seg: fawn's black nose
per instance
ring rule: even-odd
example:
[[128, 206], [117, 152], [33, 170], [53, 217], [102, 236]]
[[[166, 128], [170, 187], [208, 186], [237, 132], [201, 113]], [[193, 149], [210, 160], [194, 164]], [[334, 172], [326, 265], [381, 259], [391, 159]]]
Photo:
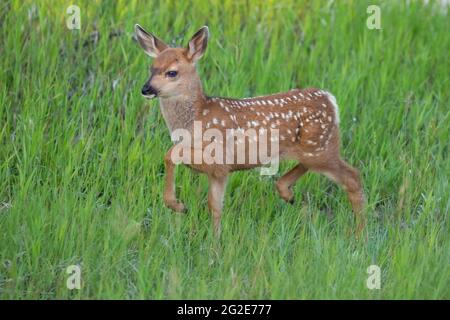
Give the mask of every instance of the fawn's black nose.
[[142, 95], [146, 96], [150, 96], [152, 95], [156, 96], [157, 95], [157, 91], [148, 83], [146, 83], [143, 87], [141, 91]]

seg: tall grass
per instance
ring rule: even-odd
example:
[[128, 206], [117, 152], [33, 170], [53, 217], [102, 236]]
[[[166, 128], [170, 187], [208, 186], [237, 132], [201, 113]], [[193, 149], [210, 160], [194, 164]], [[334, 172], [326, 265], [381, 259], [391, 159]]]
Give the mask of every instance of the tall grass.
[[[0, 3], [0, 298], [28, 299], [69, 298], [79, 299], [100, 298], [271, 298], [275, 299], [342, 298], [378, 299], [441, 298], [450, 297], [449, 178], [449, 18], [435, 3], [425, 6], [422, 2], [384, 1], [229, 1], [75, 1], [81, 10], [81, 30], [69, 30], [65, 25], [67, 1], [20, 1]], [[311, 173], [300, 180], [295, 187], [296, 203], [288, 206], [278, 197], [273, 183], [292, 163], [284, 164], [278, 176], [262, 177], [255, 171], [234, 173], [227, 188], [221, 241], [214, 238], [206, 203], [207, 179], [181, 166], [177, 172], [177, 192], [190, 211], [182, 217], [165, 208], [162, 199], [164, 168], [162, 159], [171, 142], [156, 101], [143, 100], [139, 91], [148, 75], [149, 60], [132, 39], [133, 25], [139, 23], [173, 45], [183, 45], [200, 26], [208, 24], [211, 34], [207, 53], [198, 66], [207, 94], [242, 97], [312, 86], [328, 89], [337, 97], [340, 108], [343, 157], [361, 170], [368, 199], [368, 242], [356, 242], [352, 235], [354, 226], [350, 207], [344, 192], [325, 178]], [[366, 26], [368, 4], [380, 5], [382, 30], [369, 30]], [[82, 289], [67, 290], [67, 266], [81, 265]], [[381, 268], [381, 289], [369, 290], [366, 285], [368, 267], [374, 263]]]

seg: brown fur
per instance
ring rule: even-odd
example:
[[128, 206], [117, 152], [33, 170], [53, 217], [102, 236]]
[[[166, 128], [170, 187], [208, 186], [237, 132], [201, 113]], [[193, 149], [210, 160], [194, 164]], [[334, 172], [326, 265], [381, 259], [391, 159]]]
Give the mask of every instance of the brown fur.
[[[364, 217], [362, 213], [364, 204], [364, 197], [358, 171], [342, 160], [339, 155], [339, 133], [337, 107], [333, 96], [328, 92], [314, 88], [306, 89], [295, 89], [288, 92], [253, 98], [239, 99], [208, 97], [203, 92], [201, 82], [195, 68], [196, 61], [200, 59], [206, 49], [208, 34], [207, 28], [200, 29], [191, 40], [187, 48], [170, 48], [157, 38], [137, 26], [136, 31], [139, 42], [146, 52], [155, 58], [151, 69], [152, 73], [148, 84], [158, 91], [162, 113], [170, 131], [181, 128], [193, 132], [193, 121], [201, 121], [203, 130], [214, 128], [224, 133], [226, 129], [253, 128], [258, 130], [276, 128], [280, 134], [279, 146], [280, 150], [280, 159], [294, 159], [300, 163], [279, 179], [276, 186], [281, 197], [288, 202], [292, 202], [294, 197], [291, 188], [302, 175], [309, 171], [322, 173], [343, 187], [347, 193], [358, 221], [357, 234], [364, 228]], [[207, 174], [209, 181], [208, 205], [213, 217], [215, 231], [220, 232], [220, 219], [227, 178], [231, 172], [261, 166], [260, 162], [253, 164], [246, 162], [242, 164], [195, 164], [185, 163], [196, 171]], [[164, 199], [166, 205], [177, 212], [185, 212], [185, 206], [176, 199], [174, 179], [174, 164], [171, 157], [172, 147], [165, 156], [165, 164], [167, 172]], [[174, 70], [179, 73], [175, 79], [167, 77], [166, 71]], [[246, 160], [249, 156], [249, 148], [245, 148]]]

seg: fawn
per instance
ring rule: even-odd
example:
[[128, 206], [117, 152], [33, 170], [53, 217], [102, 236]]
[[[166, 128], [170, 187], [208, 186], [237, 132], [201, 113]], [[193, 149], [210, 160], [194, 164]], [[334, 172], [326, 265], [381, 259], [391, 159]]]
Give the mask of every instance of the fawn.
[[[313, 88], [292, 90], [288, 92], [250, 98], [238, 99], [205, 96], [195, 65], [206, 51], [209, 35], [208, 27], [204, 26], [193, 35], [186, 48], [171, 48], [161, 40], [138, 25], [135, 25], [135, 32], [138, 43], [150, 57], [154, 58], [150, 77], [142, 89], [142, 96], [151, 99], [158, 96], [163, 117], [171, 133], [178, 129], [193, 130], [194, 122], [199, 121], [204, 129], [213, 128], [221, 132], [253, 128], [259, 130], [278, 130], [279, 134], [276, 138], [279, 145], [279, 159], [289, 159], [298, 161], [297, 165], [278, 180], [276, 186], [281, 198], [292, 204], [294, 196], [291, 188], [298, 179], [308, 171], [322, 173], [343, 187], [347, 193], [357, 221], [357, 236], [365, 225], [363, 212], [364, 196], [358, 171], [340, 158], [339, 151], [339, 122], [338, 107], [334, 96], [328, 92]], [[227, 178], [231, 172], [261, 166], [261, 162], [197, 164], [192, 161], [183, 162], [196, 171], [207, 174], [209, 183], [208, 205], [213, 217], [214, 230], [220, 234], [220, 221]], [[164, 201], [166, 206], [177, 212], [185, 212], [185, 206], [176, 199], [174, 172], [176, 164], [173, 160], [172, 152], [177, 145], [176, 143], [167, 153], [164, 159], [166, 170]], [[249, 154], [249, 148], [245, 147], [245, 153]], [[199, 148], [205, 148], [205, 144], [201, 144]]]

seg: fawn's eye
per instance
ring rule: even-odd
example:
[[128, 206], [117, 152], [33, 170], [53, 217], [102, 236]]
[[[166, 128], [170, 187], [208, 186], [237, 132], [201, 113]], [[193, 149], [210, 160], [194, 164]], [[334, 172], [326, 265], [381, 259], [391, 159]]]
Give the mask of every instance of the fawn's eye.
[[166, 76], [172, 78], [176, 77], [178, 73], [177, 71], [168, 71], [167, 73], [166, 71]]

